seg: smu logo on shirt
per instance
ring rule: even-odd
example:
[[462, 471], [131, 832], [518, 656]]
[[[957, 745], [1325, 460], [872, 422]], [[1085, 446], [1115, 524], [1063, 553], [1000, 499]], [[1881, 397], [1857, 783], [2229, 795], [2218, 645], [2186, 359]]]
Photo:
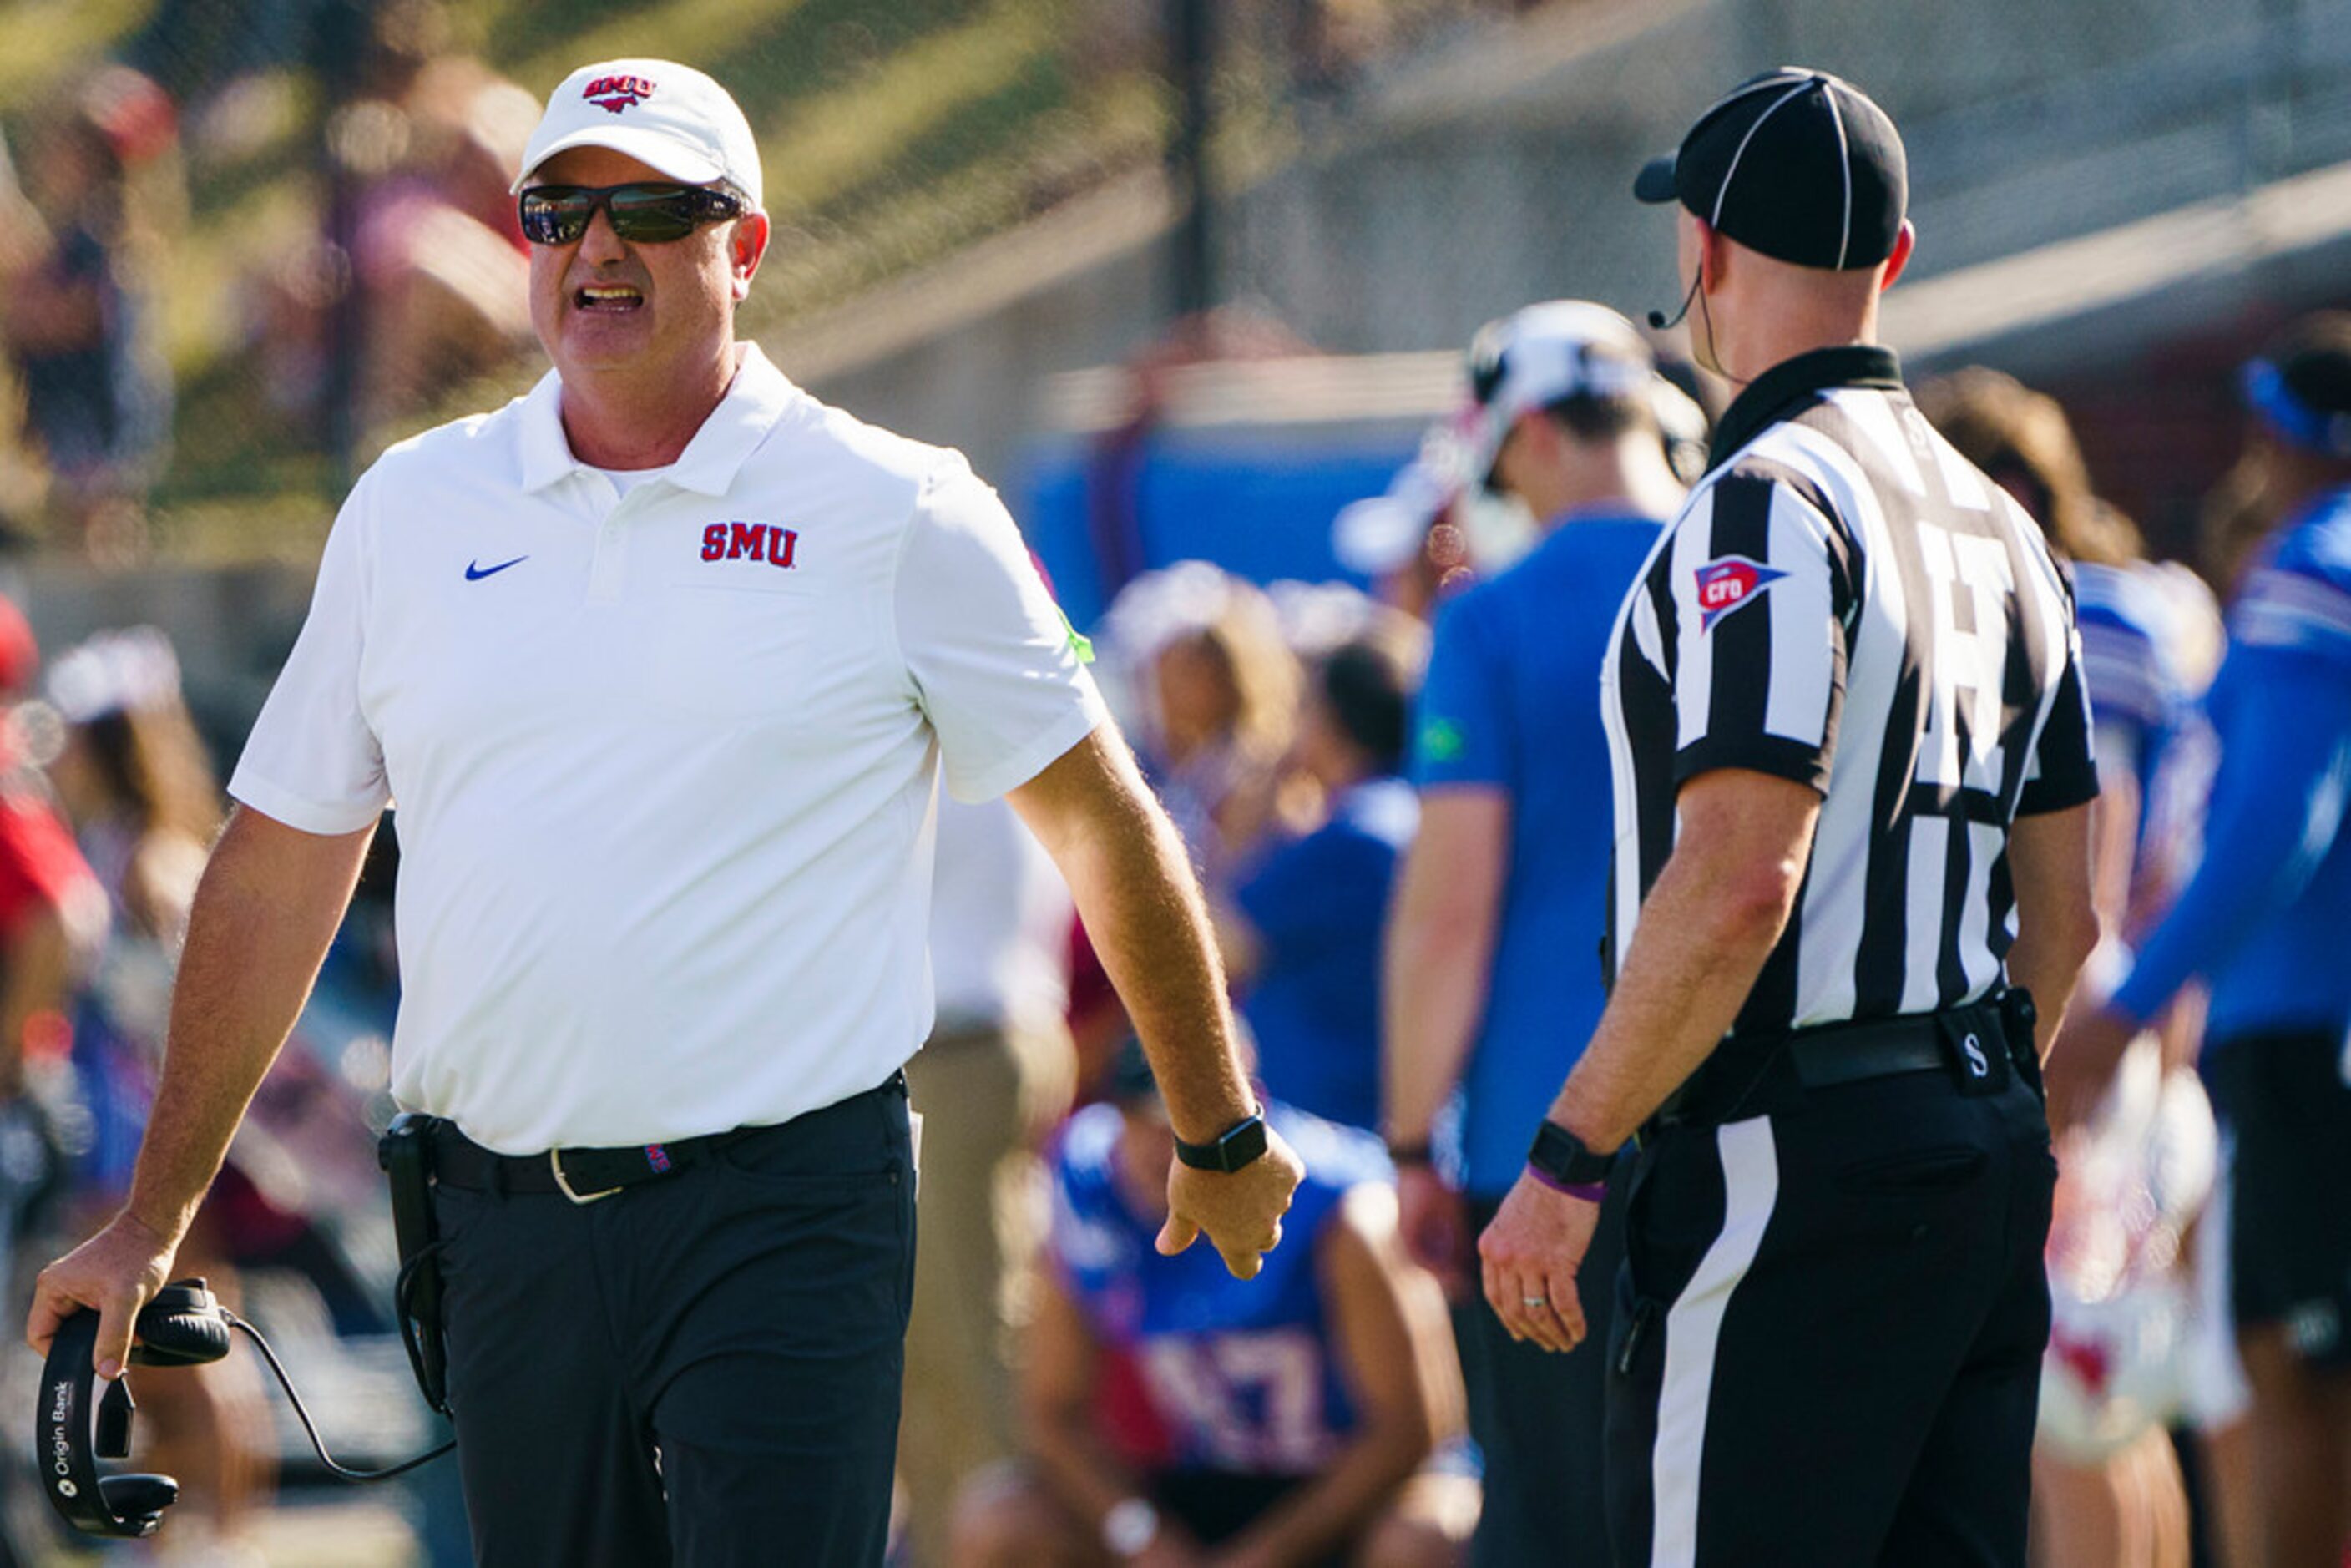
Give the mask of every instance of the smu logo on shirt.
[[1786, 572], [1764, 566], [1744, 556], [1727, 556], [1699, 566], [1694, 573], [1698, 602], [1701, 612], [1701, 632], [1708, 631], [1719, 620], [1758, 597], [1770, 584], [1786, 576]]
[[798, 531], [777, 525], [729, 521], [710, 523], [704, 530], [700, 557], [705, 561], [743, 559], [764, 561], [777, 569], [789, 570], [795, 568]]
[[592, 79], [583, 89], [582, 97], [616, 115], [651, 97], [654, 91], [654, 85], [649, 78], [632, 75], [613, 75]]

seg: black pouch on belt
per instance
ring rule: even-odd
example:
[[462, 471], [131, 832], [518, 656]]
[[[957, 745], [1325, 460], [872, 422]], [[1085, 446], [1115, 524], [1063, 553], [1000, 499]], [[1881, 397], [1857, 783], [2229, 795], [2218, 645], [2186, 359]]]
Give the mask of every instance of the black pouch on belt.
[[2013, 1067], [2036, 1095], [2046, 1101], [2037, 1040], [2038, 1010], [2029, 988], [2012, 986], [2001, 995], [1999, 1007]]
[[1936, 1016], [1945, 1055], [1962, 1096], [1992, 1096], [2004, 1091], [2008, 1086], [2011, 1066], [2000, 1016], [1992, 1008], [1978, 1005], [1948, 1010]]
[[400, 1266], [394, 1287], [394, 1313], [413, 1373], [426, 1402], [435, 1410], [447, 1415], [446, 1359], [441, 1309], [440, 1244], [433, 1203], [431, 1138], [435, 1118], [405, 1112], [395, 1117], [379, 1143], [377, 1157], [389, 1180]]

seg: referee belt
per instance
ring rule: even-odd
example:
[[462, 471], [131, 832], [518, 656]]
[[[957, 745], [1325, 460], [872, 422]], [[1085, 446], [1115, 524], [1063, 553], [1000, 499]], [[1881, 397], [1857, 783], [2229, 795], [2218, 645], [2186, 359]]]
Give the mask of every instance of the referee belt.
[[[1823, 1026], [1758, 1042], [1727, 1041], [1728, 1060], [1719, 1052], [1697, 1071], [1659, 1107], [1655, 1125], [1712, 1124], [1788, 1108], [1813, 1091], [1932, 1071], [2003, 1086], [2011, 1069], [2038, 1089], [2038, 1062], [2032, 1040], [2033, 1009], [2029, 992], [2014, 988], [1969, 1005], [1932, 1013]], [[1970, 1042], [1980, 1055], [1980, 1064], [1971, 1068], [1967, 1054]]]
[[[454, 1122], [435, 1117], [429, 1134], [430, 1166], [435, 1180], [453, 1188], [512, 1196], [561, 1195], [576, 1205], [587, 1204], [708, 1162], [719, 1151], [790, 1129], [792, 1122], [737, 1129], [645, 1145], [557, 1148], [528, 1155], [505, 1155], [470, 1140]], [[880, 1087], [904, 1089], [903, 1071]]]

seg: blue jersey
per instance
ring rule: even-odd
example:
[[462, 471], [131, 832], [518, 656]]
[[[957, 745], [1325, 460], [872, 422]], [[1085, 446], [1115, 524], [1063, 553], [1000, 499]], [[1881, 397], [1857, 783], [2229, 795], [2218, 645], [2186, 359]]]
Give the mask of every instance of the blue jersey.
[[1613, 810], [1609, 754], [1600, 716], [1600, 669], [1615, 617], [1662, 527], [1656, 519], [1610, 514], [1562, 519], [1528, 556], [1497, 578], [1468, 590], [1439, 611], [1427, 679], [1417, 706], [1412, 777], [1424, 792], [1460, 785], [1494, 787], [1509, 797], [1510, 828], [1507, 877], [1486, 1006], [1462, 1083], [1460, 1130], [1466, 1191], [1498, 1197], [1516, 1181], [1539, 1124], [1596, 1025], [1604, 999], [1599, 948], [1605, 926]]
[[1259, 1075], [1272, 1096], [1319, 1116], [1356, 1127], [1375, 1126], [1378, 1118], [1381, 936], [1395, 869], [1417, 823], [1418, 803], [1409, 786], [1392, 777], [1361, 784], [1339, 796], [1326, 823], [1311, 834], [1273, 850], [1236, 891], [1236, 900], [1259, 938], [1262, 963], [1242, 1009], [1257, 1045]]
[[1170, 1259], [1154, 1248], [1160, 1221], [1136, 1214], [1119, 1191], [1113, 1164], [1123, 1115], [1112, 1103], [1085, 1106], [1065, 1124], [1050, 1154], [1053, 1197], [1048, 1254], [1106, 1360], [1105, 1386], [1141, 1392], [1143, 1434], [1127, 1431], [1132, 1460], [1150, 1469], [1213, 1469], [1281, 1476], [1310, 1474], [1331, 1460], [1356, 1427], [1357, 1417], [1334, 1357], [1331, 1312], [1319, 1276], [1317, 1242], [1347, 1190], [1360, 1184], [1394, 1179], [1384, 1151], [1370, 1136], [1271, 1103], [1266, 1117], [1305, 1165], [1305, 1176], [1284, 1219], [1285, 1242], [1268, 1254], [1255, 1280], [1237, 1281], [1206, 1240]]
[[2202, 862], [2179, 898], [2142, 945], [2133, 972], [2115, 995], [2116, 1007], [2136, 1019], [2152, 1017], [2192, 975], [2205, 976], [2212, 991], [2208, 1036], [2216, 1041], [2252, 1032], [2351, 1027], [2351, 962], [2346, 962], [2344, 933], [2351, 928], [2351, 832], [2345, 831], [2346, 796], [2351, 789], [2351, 489], [2330, 496], [2283, 528], [2253, 570], [2230, 616], [2228, 653], [2206, 702], [2221, 755], [2207, 812]]
[[2140, 788], [2139, 843], [2145, 844], [2148, 820], [2144, 805], [2153, 799], [2156, 778], [2189, 706], [2189, 685], [2168, 633], [2178, 613], [2168, 592], [2147, 567], [2116, 568], [2080, 562], [2074, 570], [2085, 681], [2102, 767], [2118, 764], [2126, 768]]

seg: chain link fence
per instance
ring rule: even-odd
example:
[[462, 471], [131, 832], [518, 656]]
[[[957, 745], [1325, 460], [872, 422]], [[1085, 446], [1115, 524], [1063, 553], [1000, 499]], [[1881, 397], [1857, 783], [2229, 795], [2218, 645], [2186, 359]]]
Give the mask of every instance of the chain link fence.
[[817, 0], [760, 7], [714, 0], [489, 0], [460, 6], [437, 0], [20, 0], [5, 8], [11, 48], [0, 74], [9, 385], [1, 409], [0, 521], [19, 540], [87, 550], [102, 560], [306, 549], [356, 466], [399, 434], [516, 392], [536, 374], [526, 289], [528, 261], [505, 189], [545, 92], [574, 65], [602, 57], [659, 53], [708, 68], [737, 92], [763, 142], [777, 240], [743, 327], [766, 334], [1170, 154], [1186, 123], [1179, 26], [1188, 14], [1211, 22], [1197, 64], [1220, 143], [1263, 141], [1297, 116], [1329, 112], [1398, 57], [1525, 8], [1504, 0]]

